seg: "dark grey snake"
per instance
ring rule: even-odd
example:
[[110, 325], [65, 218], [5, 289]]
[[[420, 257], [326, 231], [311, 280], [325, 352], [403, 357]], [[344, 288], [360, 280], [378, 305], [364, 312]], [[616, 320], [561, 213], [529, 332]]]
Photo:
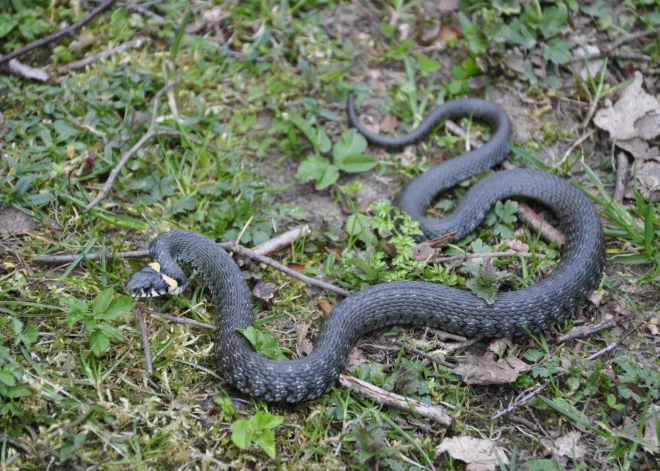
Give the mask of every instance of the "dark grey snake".
[[497, 201], [512, 197], [521, 197], [537, 201], [551, 208], [561, 221], [566, 239], [561, 260], [551, 274], [535, 285], [516, 291], [498, 293], [495, 304], [488, 304], [469, 292], [425, 282], [392, 282], [369, 287], [342, 301], [332, 312], [321, 328], [314, 351], [307, 357], [286, 361], [270, 360], [259, 355], [236, 329], [249, 327], [253, 321], [253, 309], [250, 291], [239, 269], [230, 256], [210, 239], [193, 232], [173, 231], [158, 236], [150, 245], [150, 255], [154, 262], [133, 275], [126, 288], [135, 296], [151, 296], [182, 291], [186, 278], [177, 263], [188, 264], [196, 269], [209, 288], [215, 302], [217, 333], [215, 351], [218, 366], [223, 377], [243, 393], [271, 401], [292, 403], [316, 398], [333, 386], [355, 341], [367, 331], [398, 324], [429, 326], [471, 337], [513, 336], [541, 330], [567, 318], [584, 302], [587, 295], [599, 282], [604, 262], [603, 234], [598, 215], [587, 197], [565, 180], [541, 171], [522, 169], [493, 173], [474, 185], [449, 217], [441, 221], [432, 221], [425, 218], [426, 209], [437, 194], [496, 165], [507, 156], [512, 127], [505, 112], [496, 105], [480, 99], [466, 99], [449, 102], [436, 109], [416, 130], [402, 137], [386, 138], [368, 132], [356, 119], [352, 100], [348, 99], [349, 120], [371, 143], [397, 149], [422, 140], [444, 120], [472, 116], [489, 124], [494, 132], [486, 146], [460, 157], [440, 164], [411, 182], [398, 197], [397, 204], [419, 222], [427, 237], [437, 237], [454, 231], [459, 239], [474, 230]]

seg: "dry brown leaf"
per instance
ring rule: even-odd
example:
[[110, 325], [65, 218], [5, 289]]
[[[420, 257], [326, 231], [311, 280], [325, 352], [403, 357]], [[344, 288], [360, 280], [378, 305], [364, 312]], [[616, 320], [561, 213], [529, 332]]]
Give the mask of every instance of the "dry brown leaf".
[[334, 253], [335, 255], [335, 260], [339, 261], [342, 257], [342, 253], [340, 249], [336, 247], [326, 247], [328, 246], [324, 247], [325, 251], [329, 253]]
[[660, 422], [660, 405], [651, 404], [648, 409], [644, 429], [643, 440], [651, 444], [652, 445], [643, 445], [644, 449], [649, 453], [657, 453], [660, 446], [657, 431], [658, 422]]
[[637, 71], [633, 82], [626, 87], [617, 102], [598, 112], [594, 118], [594, 123], [600, 128], [609, 132], [611, 138], [616, 141], [617, 147], [626, 148], [637, 159], [648, 158], [649, 153], [653, 154], [654, 150], [644, 149], [643, 145], [638, 142], [633, 145], [627, 145], [627, 141], [638, 139], [645, 141], [651, 140], [660, 135], [660, 101], [642, 88], [643, 82], [643, 75]]
[[289, 263], [287, 267], [299, 273], [303, 273], [306, 267], [304, 265], [296, 263]]
[[[636, 174], [638, 183], [638, 190], [646, 201], [650, 201], [652, 196], [654, 202], [660, 201], [660, 163], [650, 159], [649, 161], [639, 162], [637, 166], [637, 170]], [[628, 185], [625, 196], [628, 198], [634, 198], [634, 195], [632, 185]]]
[[515, 250], [521, 252], [529, 252], [529, 245], [519, 240], [515, 239], [511, 240], [507, 240], [506, 243], [506, 247], [511, 250]]
[[542, 439], [541, 443], [545, 446], [547, 450], [558, 463], [564, 467], [573, 462], [573, 458], [579, 460], [585, 456], [587, 450], [584, 443], [580, 443], [581, 439], [581, 433], [577, 431], [573, 431], [565, 434], [552, 441], [551, 439]]
[[309, 327], [309, 324], [303, 322], [298, 324], [297, 328], [298, 332], [298, 335], [296, 347], [296, 351], [299, 357], [307, 356], [311, 353], [313, 349], [313, 345], [310, 341], [306, 339]]
[[434, 256], [436, 252], [433, 248], [428, 241], [426, 241], [419, 244], [413, 248], [413, 257], [415, 261], [425, 261], [430, 258]]
[[465, 362], [460, 365], [451, 372], [462, 376], [465, 383], [471, 385], [473, 384], [486, 385], [508, 384], [516, 380], [521, 373], [528, 370], [531, 366], [514, 357], [503, 358], [495, 362], [491, 360], [479, 357], [468, 355]]
[[0, 236], [5, 236], [10, 234], [14, 234], [16, 235], [31, 231], [37, 227], [36, 221], [29, 215], [20, 210], [10, 206], [5, 208], [0, 208]]
[[351, 351], [348, 356], [346, 364], [346, 371], [352, 371], [358, 368], [362, 364], [366, 363], [368, 361], [362, 350], [358, 347], [353, 347]]
[[602, 300], [604, 293], [603, 289], [600, 291], [593, 291], [589, 294], [587, 298], [595, 307], [599, 306]]
[[497, 470], [499, 466], [498, 457], [503, 464], [508, 465], [509, 461], [504, 449], [497, 446], [495, 442], [488, 440], [475, 438], [468, 436], [457, 437], [445, 439], [436, 449], [436, 454], [447, 452], [453, 458], [465, 462], [467, 471], [493, 471]]
[[258, 282], [255, 286], [252, 293], [258, 299], [268, 302], [273, 298], [273, 292], [276, 287], [273, 283], [262, 282]]
[[394, 130], [399, 126], [400, 122], [397, 117], [390, 113], [388, 113], [384, 118], [380, 124], [380, 130], [382, 133], [386, 133], [390, 132]]
[[323, 319], [325, 319], [330, 313], [333, 309], [333, 307], [326, 298], [320, 298], [318, 302], [318, 307], [322, 310], [323, 314]]
[[442, 25], [442, 26], [438, 35], [439, 38], [443, 40], [454, 39], [458, 38], [460, 34], [459, 30], [451, 26], [447, 25]]

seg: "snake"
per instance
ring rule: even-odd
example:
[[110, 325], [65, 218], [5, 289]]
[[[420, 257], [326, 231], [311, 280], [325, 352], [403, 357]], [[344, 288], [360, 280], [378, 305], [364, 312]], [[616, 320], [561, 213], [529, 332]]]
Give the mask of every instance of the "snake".
[[253, 306], [250, 289], [230, 254], [209, 238], [196, 232], [176, 230], [160, 234], [150, 243], [149, 252], [152, 263], [135, 272], [127, 284], [127, 289], [134, 297], [151, 297], [181, 293], [187, 283], [181, 264], [192, 267], [207, 285], [216, 307], [215, 359], [222, 378], [246, 395], [277, 403], [295, 403], [315, 399], [331, 389], [342, 371], [353, 344], [367, 332], [395, 325], [427, 326], [473, 338], [513, 337], [541, 331], [565, 320], [583, 304], [588, 294], [600, 281], [604, 264], [604, 238], [599, 216], [589, 199], [571, 183], [548, 172], [524, 168], [494, 172], [474, 183], [449, 216], [441, 220], [426, 219], [426, 210], [437, 195], [492, 168], [507, 157], [512, 137], [512, 125], [505, 111], [491, 102], [475, 98], [449, 101], [436, 108], [413, 131], [398, 137], [381, 136], [370, 132], [357, 120], [353, 98], [350, 94], [347, 105], [349, 122], [371, 144], [389, 149], [399, 149], [423, 141], [442, 121], [467, 117], [487, 123], [492, 131], [490, 140], [482, 147], [437, 165], [411, 181], [395, 199], [396, 205], [418, 222], [426, 237], [432, 239], [452, 232], [458, 240], [471, 233], [498, 201], [514, 197], [537, 202], [552, 210], [561, 223], [565, 236], [562, 254], [555, 268], [539, 282], [518, 290], [499, 292], [491, 305], [468, 291], [423, 281], [395, 281], [372, 285], [348, 296], [335, 307], [321, 326], [313, 351], [302, 358], [283, 360], [270, 359], [260, 355], [239, 331], [253, 325]]

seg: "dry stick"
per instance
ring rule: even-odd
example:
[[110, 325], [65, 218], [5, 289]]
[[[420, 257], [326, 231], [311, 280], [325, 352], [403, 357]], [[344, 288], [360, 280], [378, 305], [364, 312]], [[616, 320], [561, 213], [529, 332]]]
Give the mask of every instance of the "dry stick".
[[624, 35], [615, 40], [608, 45], [608, 48], [614, 49], [623, 44], [627, 42], [630, 42], [643, 37], [651, 35], [655, 35], [660, 34], [660, 26], [653, 29], [640, 31], [635, 33]]
[[448, 427], [452, 422], [452, 418], [440, 407], [427, 405], [417, 400], [404, 397], [394, 393], [384, 390], [357, 378], [351, 377], [341, 374], [339, 377], [339, 382], [342, 387], [347, 388], [355, 387], [357, 393], [380, 404], [400, 409], [406, 411], [410, 411], [415, 414], [432, 420]]
[[56, 41], [65, 36], [74, 32], [83, 26], [97, 16], [112, 6], [112, 5], [117, 0], [106, 0], [93, 10], [85, 17], [79, 21], [53, 34], [40, 39], [18, 49], [6, 55], [0, 57], [0, 64], [4, 63], [19, 56], [50, 43]]
[[51, 77], [46, 72], [41, 69], [28, 66], [20, 62], [16, 59], [12, 59], [6, 64], [0, 65], [0, 71], [5, 70], [11, 74], [30, 80], [35, 80], [43, 83], [48, 81]]
[[617, 162], [616, 183], [614, 196], [614, 200], [620, 203], [622, 202], [625, 195], [629, 162], [627, 156], [624, 152], [620, 152], [617, 157]]
[[[510, 413], [524, 404], [530, 399], [537, 395], [550, 384], [550, 382], [557, 379], [565, 374], [565, 372], [561, 372], [553, 377], [548, 378], [545, 382], [513, 404], [505, 409], [492, 416], [490, 420], [494, 420], [502, 416]], [[617, 340], [609, 344], [604, 348], [585, 359], [585, 361], [591, 361], [606, 353], [615, 349], [628, 337], [645, 323], [649, 320], [647, 319], [634, 326]]]
[[[520, 220], [528, 225], [531, 230], [541, 234], [541, 237], [548, 242], [557, 242], [559, 246], [563, 245], [565, 240], [562, 233], [548, 223], [541, 220], [537, 213], [532, 210], [529, 206], [523, 203], [519, 203], [517, 214]], [[477, 148], [484, 146], [482, 142], [476, 139], [470, 139], [465, 131], [453, 121], [447, 120], [445, 125], [447, 130], [460, 137], [467, 139], [467, 146]], [[515, 165], [507, 161], [502, 162], [503, 167], [508, 170], [517, 168]]]
[[149, 309], [144, 308], [140, 310], [146, 314], [154, 315], [175, 323], [185, 325], [189, 325], [209, 329], [213, 329], [217, 328], [214, 325], [200, 322], [191, 319], [180, 317], [173, 316], [162, 313]]
[[506, 417], [509, 421], [522, 425], [538, 433], [542, 433], [540, 428], [534, 423], [522, 417], [517, 416], [512, 414]]
[[252, 249], [255, 252], [264, 255], [276, 253], [286, 248], [292, 244], [292, 242], [301, 237], [305, 237], [311, 234], [311, 231], [308, 225], [304, 225], [279, 235], [263, 243], [258, 245]]
[[648, 62], [652, 60], [651, 56], [643, 54], [627, 53], [612, 52], [604, 51], [597, 52], [591, 53], [585, 56], [572, 58], [569, 63], [583, 62], [585, 60], [595, 60], [599, 59], [606, 58], [614, 60], [622, 60], [637, 61]]
[[153, 374], [153, 370], [152, 361], [149, 343], [148, 337], [148, 333], [144, 319], [143, 313], [141, 309], [137, 309], [136, 313], [138, 324], [141, 335], [141, 340], [144, 350], [147, 375], [150, 376]]
[[525, 258], [530, 258], [535, 257], [541, 259], [546, 257], [542, 254], [534, 254], [526, 252], [521, 252], [513, 250], [509, 251], [497, 252], [486, 252], [480, 253], [464, 254], [453, 256], [439, 257], [429, 260], [429, 263], [440, 263], [458, 260], [469, 259], [499, 257], [519, 256]]
[[417, 355], [424, 358], [441, 365], [451, 369], [456, 368], [456, 365], [442, 360], [410, 345], [407, 342], [405, 343], [395, 340], [391, 340], [390, 344], [391, 343], [401, 348], [402, 344], [404, 349], [404, 350]]
[[247, 248], [234, 244], [227, 250], [243, 256], [248, 257], [261, 263], [263, 263], [307, 284], [317, 286], [331, 292], [347, 297], [351, 294], [349, 291], [319, 280], [310, 278], [295, 271], [267, 257], [261, 255]]
[[[591, 130], [573, 142], [565, 152], [563, 156], [560, 160], [560, 163], [566, 162], [565, 161], [575, 148], [581, 144], [587, 139], [593, 135], [597, 130]], [[587, 126], [586, 125], [590, 119], [590, 116], [588, 116], [587, 123], [583, 123], [583, 126]]]
[[143, 145], [157, 133], [156, 129], [156, 122], [159, 103], [162, 95], [174, 87], [179, 83], [179, 78], [164, 87], [156, 93], [153, 102], [152, 115], [149, 127], [147, 131], [142, 137], [120, 160], [110, 173], [109, 177], [94, 200], [85, 207], [85, 211], [89, 212], [101, 201], [105, 198], [112, 188], [115, 180], [121, 170], [127, 162]]
[[[616, 326], [620, 321], [613, 319], [596, 324], [581, 326], [573, 328], [567, 333], [559, 337], [556, 341], [556, 343], [561, 343], [580, 338], [584, 338], [603, 330], [605, 330]], [[622, 316], [621, 320], [627, 318]]]
[[98, 54], [86, 57], [80, 60], [72, 62], [63, 66], [58, 67], [56, 70], [59, 75], [63, 75], [73, 70], [77, 70], [85, 67], [97, 61], [101, 61], [119, 53], [124, 52], [130, 49], [136, 49], [141, 47], [150, 41], [150, 38], [146, 37], [138, 37], [138, 38], [102, 52]]

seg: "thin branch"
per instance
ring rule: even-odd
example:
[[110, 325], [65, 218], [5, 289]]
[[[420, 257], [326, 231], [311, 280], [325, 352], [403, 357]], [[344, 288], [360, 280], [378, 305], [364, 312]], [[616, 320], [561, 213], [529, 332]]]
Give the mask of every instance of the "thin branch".
[[81, 69], [95, 62], [104, 60], [116, 54], [124, 52], [130, 49], [136, 49], [141, 47], [149, 42], [151, 38], [145, 37], [138, 37], [138, 38], [94, 55], [86, 57], [80, 60], [58, 67], [56, 70], [59, 75], [63, 75], [73, 70]]
[[11, 59], [7, 64], [0, 64], [0, 71], [6, 70], [10, 74], [30, 80], [35, 80], [44, 83], [48, 81], [51, 77], [44, 70], [31, 67], [20, 62], [16, 59]]
[[153, 100], [151, 121], [148, 130], [142, 137], [120, 160], [110, 173], [109, 177], [94, 200], [85, 207], [85, 211], [88, 212], [104, 199], [110, 191], [120, 171], [131, 157], [150, 139], [156, 134], [156, 124], [158, 108], [162, 95], [177, 85], [180, 79], [177, 79], [167, 85], [157, 92]]
[[611, 49], [615, 49], [625, 43], [630, 42], [643, 37], [648, 36], [656, 35], [660, 34], [660, 27], [655, 27], [657, 28], [647, 30], [637, 31], [639, 32], [623, 35], [612, 42], [607, 46]]
[[215, 329], [216, 327], [211, 324], [202, 323], [191, 319], [180, 317], [173, 316], [162, 313], [149, 309], [144, 308], [140, 310], [146, 314], [157, 316], [178, 324], [194, 326], [209, 329]]
[[[597, 131], [591, 130], [573, 142], [565, 152], [559, 162], [564, 163], [565, 161], [577, 146], [581, 145], [584, 141], [590, 137]], [[591, 115], [587, 115], [585, 120], [582, 124], [584, 128], [591, 119]]]
[[148, 331], [144, 320], [143, 309], [137, 309], [136, 313], [138, 324], [141, 336], [141, 340], [144, 351], [145, 358], [146, 370], [148, 376], [153, 376], [153, 369], [150, 348], [148, 336]]
[[446, 426], [451, 425], [452, 419], [445, 410], [439, 407], [427, 405], [415, 399], [407, 398], [380, 388], [359, 379], [341, 374], [339, 378], [340, 385], [345, 388], [356, 388], [355, 392], [377, 403], [413, 413], [413, 414], [427, 418]]
[[303, 282], [308, 285], [313, 285], [338, 294], [345, 297], [349, 297], [351, 293], [347, 290], [322, 281], [305, 276], [271, 259], [244, 247], [234, 244], [227, 250], [252, 259], [265, 264]]
[[93, 10], [85, 17], [79, 21], [53, 34], [40, 39], [18, 49], [6, 55], [0, 57], [0, 64], [7, 62], [26, 53], [55, 41], [56, 41], [65, 36], [71, 34], [86, 24], [94, 18], [111, 7], [116, 0], [106, 0]]
[[[490, 420], [494, 420], [512, 412], [540, 393], [544, 389], [553, 381], [563, 376], [566, 372], [565, 371], [557, 374], [553, 377], [549, 378], [542, 384], [513, 404], [505, 409], [492, 416]], [[625, 333], [618, 339], [592, 355], [586, 358], [585, 361], [591, 361], [601, 356], [602, 355], [615, 349], [628, 337], [650, 319], [650, 315], [649, 318], [639, 323]]]
[[534, 254], [526, 252], [521, 252], [513, 250], [508, 251], [498, 252], [490, 252], [466, 254], [457, 255], [453, 256], [439, 257], [429, 260], [429, 263], [440, 263], [458, 260], [469, 259], [499, 257], [504, 257], [519, 256], [525, 258], [532, 258], [534, 257], [540, 259], [545, 258], [545, 255], [541, 254]]
[[652, 60], [651, 56], [643, 54], [629, 53], [622, 53], [611, 51], [602, 51], [589, 54], [585, 56], [572, 58], [569, 63], [583, 62], [585, 60], [594, 60], [606, 58], [613, 60], [640, 61], [643, 62], [648, 62]]
[[407, 342], [405, 343], [395, 340], [389, 341], [400, 348], [403, 345], [404, 350], [410, 353], [412, 353], [429, 360], [438, 364], [446, 367], [450, 369], [456, 368], [456, 365], [453, 364], [440, 359], [408, 344]]
[[623, 152], [620, 152], [617, 157], [616, 185], [613, 199], [621, 204], [625, 195], [626, 186], [628, 174], [629, 163], [627, 155]]

